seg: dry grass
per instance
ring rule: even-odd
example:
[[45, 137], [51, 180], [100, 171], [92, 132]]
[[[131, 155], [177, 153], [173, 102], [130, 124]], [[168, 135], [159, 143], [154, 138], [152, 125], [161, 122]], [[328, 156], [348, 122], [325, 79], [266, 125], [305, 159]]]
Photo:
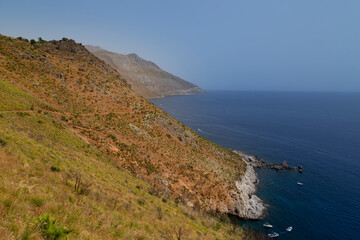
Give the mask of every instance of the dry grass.
[[[73, 231], [69, 236], [74, 239], [112, 239], [120, 237], [126, 239], [155, 239], [175, 237], [178, 229], [183, 228], [182, 239], [240, 239], [239, 236], [230, 234], [231, 224], [221, 224], [220, 228], [213, 227], [219, 223], [219, 219], [201, 213], [170, 200], [164, 201], [161, 195], [158, 197], [149, 193], [151, 185], [134, 177], [120, 169], [107, 157], [96, 149], [86, 143], [49, 116], [34, 111], [27, 116], [20, 116], [11, 112], [6, 112], [0, 120], [0, 136], [6, 142], [6, 146], [0, 148], [0, 180], [1, 184], [0, 205], [0, 227], [2, 235], [9, 239], [19, 239], [25, 232], [26, 227], [31, 225], [35, 219], [44, 214], [48, 213], [62, 224]], [[74, 189], [75, 179], [70, 176], [73, 170], [81, 171], [84, 179], [92, 184], [87, 194], [80, 194]], [[28, 235], [35, 239], [40, 238], [41, 234], [36, 229]], [[56, 166], [60, 171], [52, 171], [51, 166]]]
[[[171, 239], [180, 234], [183, 239], [240, 239], [249, 235], [238, 229], [235, 234], [230, 223], [192, 209], [178, 202], [178, 200], [202, 203], [204, 208], [209, 200], [225, 200], [232, 180], [240, 176], [244, 168], [244, 163], [230, 152], [202, 138], [127, 88], [112, 69], [87, 53], [82, 51], [77, 55], [59, 45], [54, 46], [50, 43], [41, 43], [36, 47], [22, 41], [0, 36], [0, 146], [0, 236], [6, 239], [19, 239], [28, 236], [32, 239], [42, 239], [42, 233], [36, 225], [37, 219], [47, 213], [62, 226], [73, 231], [68, 235], [72, 239]], [[76, 180], [74, 172], [81, 173], [81, 187], [75, 187]], [[149, 182], [156, 184], [155, 190]], [[57, 73], [65, 73], [65, 78]], [[175, 203], [169, 196], [177, 199]], [[77, 46], [70, 44], [70, 49]], [[80, 191], [86, 186], [87, 191]]]

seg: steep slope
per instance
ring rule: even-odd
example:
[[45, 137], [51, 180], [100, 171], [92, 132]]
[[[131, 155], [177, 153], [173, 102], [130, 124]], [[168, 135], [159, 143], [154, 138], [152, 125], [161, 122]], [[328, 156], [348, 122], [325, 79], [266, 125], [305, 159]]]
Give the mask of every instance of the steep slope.
[[[0, 239], [64, 239], [55, 237], [62, 233], [70, 239], [174, 239], [180, 235], [182, 239], [256, 239], [256, 233], [232, 227], [229, 221], [198, 212], [186, 206], [169, 200], [147, 183], [122, 170], [107, 156], [79, 137], [56, 117], [60, 113], [46, 111], [46, 104], [41, 100], [1, 80], [0, 82]], [[81, 174], [79, 187], [75, 190], [76, 174]], [[46, 221], [48, 215], [57, 222]], [[47, 228], [51, 224], [56, 228]]]
[[145, 60], [134, 54], [123, 55], [107, 51], [99, 47], [88, 45], [84, 46], [91, 52], [99, 58], [103, 60], [115, 69], [122, 75], [126, 77], [132, 89], [140, 95], [147, 98], [160, 97], [167, 95], [183, 95], [204, 93], [204, 91], [197, 86], [193, 84], [160, 69], [157, 65], [150, 61]]
[[[228, 150], [206, 140], [128, 88], [126, 80], [108, 65], [91, 54], [82, 45], [66, 39], [60, 41], [40, 42], [33, 44], [23, 41], [1, 36], [0, 41], [0, 79], [41, 100], [32, 102], [33, 108], [46, 110], [54, 118], [104, 154], [119, 167], [150, 183], [163, 194], [185, 204], [208, 211], [233, 214], [245, 218], [256, 219], [264, 215], [264, 205], [254, 194], [256, 177], [241, 157]], [[21, 105], [20, 100], [13, 106]]]

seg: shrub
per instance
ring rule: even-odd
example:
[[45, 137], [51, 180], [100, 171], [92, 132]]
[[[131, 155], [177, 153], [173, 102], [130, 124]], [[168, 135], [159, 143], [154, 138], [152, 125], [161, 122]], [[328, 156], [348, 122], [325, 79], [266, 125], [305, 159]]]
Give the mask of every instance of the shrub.
[[116, 136], [110, 134], [109, 137], [114, 141], [116, 141], [117, 140]]
[[33, 39], [31, 39], [30, 42], [32, 45], [36, 44], [36, 41]]
[[40, 37], [38, 37], [38, 42], [41, 43], [46, 42]]
[[61, 170], [59, 168], [55, 166], [52, 166], [50, 167], [51, 171], [58, 172]]
[[2, 139], [0, 139], [0, 147], [3, 147], [7, 145], [7, 143]]
[[81, 194], [87, 194], [89, 192], [91, 184], [87, 182], [82, 179], [82, 175], [80, 171], [78, 170], [74, 171], [70, 171], [70, 175], [75, 179], [75, 183], [74, 188], [76, 193]]
[[21, 117], [27, 116], [31, 115], [29, 113], [25, 112], [16, 112], [17, 115]]
[[153, 185], [149, 188], [148, 194], [149, 192], [149, 194], [157, 197], [161, 197], [162, 193], [160, 189], [157, 188], [155, 184]]
[[143, 206], [144, 204], [145, 206], [145, 200], [143, 199], [138, 199], [137, 201], [139, 205]]
[[21, 37], [17, 37], [17, 39], [25, 42], [29, 42], [29, 40], [25, 38]]
[[3, 116], [4, 115], [0, 114], [0, 118], [3, 118]]
[[73, 231], [69, 230], [68, 230], [51, 218], [51, 216], [47, 213], [42, 216], [39, 217], [37, 221], [38, 228], [45, 239], [52, 240], [56, 240], [66, 238], [69, 233]]

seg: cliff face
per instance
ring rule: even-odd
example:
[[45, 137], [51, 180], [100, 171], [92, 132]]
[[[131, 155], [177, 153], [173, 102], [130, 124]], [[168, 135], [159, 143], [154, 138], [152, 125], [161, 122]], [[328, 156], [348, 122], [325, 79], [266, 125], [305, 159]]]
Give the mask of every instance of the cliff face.
[[45, 110], [70, 130], [103, 153], [117, 166], [152, 184], [156, 190], [167, 196], [191, 206], [205, 210], [232, 214], [251, 219], [257, 219], [263, 215], [264, 209], [262, 202], [256, 197], [252, 195], [255, 189], [254, 182], [256, 178], [252, 169], [243, 161], [242, 157], [203, 138], [128, 88], [128, 80], [108, 65], [93, 55], [81, 45], [69, 39], [31, 44], [25, 41], [0, 36], [0, 79], [24, 91], [42, 101], [34, 102], [32, 108]]
[[161, 97], [167, 95], [177, 95], [200, 94], [205, 92], [202, 89], [195, 85], [171, 74], [159, 68], [157, 65], [150, 61], [145, 60], [134, 54], [123, 55], [107, 51], [101, 48], [88, 45], [84, 46], [92, 53], [99, 58], [104, 61], [118, 71], [121, 75], [126, 77], [132, 89], [140, 95], [146, 98]]

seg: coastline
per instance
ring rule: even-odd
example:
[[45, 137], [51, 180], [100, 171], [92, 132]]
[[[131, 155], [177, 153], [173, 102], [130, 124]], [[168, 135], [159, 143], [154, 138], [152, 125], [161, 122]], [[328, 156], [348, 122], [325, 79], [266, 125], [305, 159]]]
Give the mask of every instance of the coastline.
[[272, 169], [277, 171], [292, 170], [298, 171], [300, 173], [304, 172], [303, 171], [303, 167], [300, 165], [296, 167], [290, 166], [288, 162], [286, 161], [281, 162], [283, 163], [269, 163], [266, 161], [257, 157], [256, 155], [251, 155], [246, 153], [239, 150], [230, 149], [232, 150], [232, 151], [242, 157], [246, 163], [252, 166], [253, 168], [258, 169], [262, 168], [267, 169]]
[[[157, 96], [149, 97], [144, 97], [148, 100], [153, 99], [159, 99], [164, 98], [168, 96], [184, 96], [195, 95], [199, 95], [206, 94], [206, 91], [202, 89], [199, 87], [195, 87], [190, 89], [184, 90], [182, 90], [183, 92], [167, 93], [162, 93]], [[199, 92], [190, 92], [193, 90], [197, 90]]]
[[237, 190], [237, 194], [234, 198], [236, 202], [233, 208], [229, 213], [240, 217], [244, 219], [251, 220], [257, 220], [261, 219], [266, 216], [266, 208], [268, 207], [259, 197], [255, 195], [256, 191], [256, 186], [259, 182], [259, 180], [255, 169], [265, 168], [266, 169], [272, 169], [277, 171], [290, 170], [294, 170], [299, 171], [301, 174], [303, 170], [302, 166], [292, 167], [285, 161], [281, 163], [268, 163], [264, 160], [259, 158], [255, 155], [251, 155], [241, 151], [237, 150], [231, 149], [233, 152], [242, 157], [243, 161], [247, 164], [246, 170], [241, 180], [235, 182]]
[[247, 164], [246, 170], [241, 180], [235, 181], [236, 190], [236, 194], [234, 198], [233, 207], [229, 212], [231, 214], [236, 215], [244, 219], [249, 220], [258, 220], [263, 218], [266, 214], [266, 207], [267, 207], [264, 203], [259, 197], [255, 195], [256, 190], [256, 186], [259, 182], [258, 178], [253, 166], [244, 160]]

